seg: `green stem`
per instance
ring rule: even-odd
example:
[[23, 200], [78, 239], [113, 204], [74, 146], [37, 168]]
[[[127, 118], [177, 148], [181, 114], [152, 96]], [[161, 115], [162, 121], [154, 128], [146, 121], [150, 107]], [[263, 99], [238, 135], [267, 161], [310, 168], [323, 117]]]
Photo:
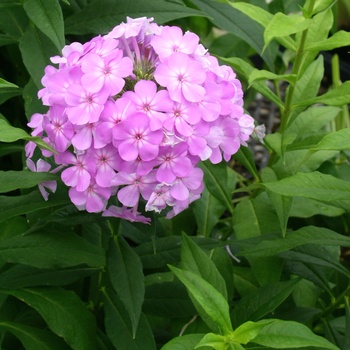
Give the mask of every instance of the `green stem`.
[[[300, 72], [302, 65], [304, 57], [304, 49], [307, 36], [308, 32], [308, 28], [302, 32], [301, 40], [298, 47], [296, 53], [295, 61], [292, 70], [292, 74], [295, 74], [297, 78], [296, 81], [298, 81]], [[292, 102], [295, 89], [295, 85], [291, 84], [288, 91], [285, 104], [285, 108], [284, 112], [281, 117], [281, 122], [280, 131], [282, 134], [288, 125], [289, 121], [292, 111]], [[315, 2], [315, 0], [310, 0], [308, 11], [308, 17], [311, 17]]]

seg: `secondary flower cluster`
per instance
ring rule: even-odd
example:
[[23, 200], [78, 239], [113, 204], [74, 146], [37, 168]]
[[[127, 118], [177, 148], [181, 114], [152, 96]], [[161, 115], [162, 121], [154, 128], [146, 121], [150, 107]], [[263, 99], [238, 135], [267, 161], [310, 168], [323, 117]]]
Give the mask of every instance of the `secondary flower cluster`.
[[[34, 129], [32, 135], [42, 137], [56, 152], [41, 151], [44, 157], [52, 157], [61, 171], [62, 181], [68, 186], [70, 199], [80, 209], [125, 218], [131, 221], [149, 222], [149, 218], [143, 216], [139, 213], [141, 201], [145, 203], [145, 210], [159, 212], [166, 208], [170, 209], [166, 217], [171, 217], [188, 207], [191, 202], [199, 198], [203, 188], [203, 172], [198, 166], [199, 162], [209, 159], [212, 163], [220, 163], [223, 158], [227, 161], [248, 139], [254, 128], [254, 121], [243, 110], [243, 94], [240, 82], [230, 67], [219, 65], [217, 60], [200, 44], [198, 36], [190, 32], [183, 33], [178, 26], [159, 26], [147, 18], [127, 19], [127, 23], [120, 24], [105, 36], [98, 36], [84, 44], [75, 42], [63, 48], [62, 56], [51, 57], [51, 61], [59, 67], [47, 66], [42, 81], [44, 88], [39, 91], [39, 97], [49, 109], [46, 114], [34, 114], [28, 125]], [[36, 171], [48, 171], [49, 167], [42, 158], [37, 169], [32, 160], [36, 144], [29, 142], [26, 147], [29, 169]], [[110, 197], [118, 198], [119, 206], [113, 205], [107, 208]], [[42, 185], [41, 192], [46, 195]]]

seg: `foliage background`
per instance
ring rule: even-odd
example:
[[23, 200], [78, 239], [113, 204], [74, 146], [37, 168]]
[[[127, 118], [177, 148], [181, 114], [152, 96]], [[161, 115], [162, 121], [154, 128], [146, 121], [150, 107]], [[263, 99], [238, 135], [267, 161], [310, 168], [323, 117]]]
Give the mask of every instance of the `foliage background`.
[[[236, 3], [208, 0], [136, 0], [132, 1], [102, 0], [0, 0], [0, 158], [0, 347], [4, 349], [148, 349], [193, 349], [196, 345], [216, 349], [322, 348], [347, 350], [350, 346], [349, 273], [349, 203], [350, 199], [348, 105], [350, 98], [350, 83], [342, 80], [336, 55], [331, 64], [332, 74], [326, 78], [323, 52], [350, 46], [350, 34], [340, 29], [335, 16], [341, 3], [326, 0], [284, 1]], [[135, 224], [80, 212], [72, 205], [62, 184], [46, 203], [35, 186], [44, 180], [59, 179], [57, 175], [32, 173], [25, 169], [24, 143], [31, 139], [26, 123], [34, 112], [46, 112], [37, 97], [44, 69], [50, 57], [58, 54], [66, 43], [89, 40], [93, 36], [107, 32], [127, 17], [152, 16], [158, 24], [172, 24], [197, 33], [205, 46], [225, 64], [231, 65], [241, 79], [246, 91], [246, 109], [250, 107], [258, 93], [277, 106], [282, 125], [265, 137], [264, 146], [268, 152], [268, 165], [255, 164], [254, 147], [240, 149], [230, 164], [203, 164], [206, 188], [201, 199], [171, 221], [157, 215], [151, 225]]]

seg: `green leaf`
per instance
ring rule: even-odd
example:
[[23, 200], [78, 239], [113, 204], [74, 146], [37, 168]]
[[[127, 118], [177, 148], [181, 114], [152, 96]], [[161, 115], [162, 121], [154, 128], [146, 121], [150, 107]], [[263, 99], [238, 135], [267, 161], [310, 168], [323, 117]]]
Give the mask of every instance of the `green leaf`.
[[249, 76], [248, 82], [251, 86], [253, 82], [259, 80], [275, 80], [279, 81], [280, 80], [284, 80], [289, 82], [294, 85], [296, 79], [296, 75], [294, 74], [281, 74], [281, 75], [273, 73], [269, 71], [265, 70], [254, 69]]
[[342, 129], [330, 133], [323, 137], [321, 141], [314, 147], [311, 148], [310, 151], [315, 152], [313, 151], [326, 150], [346, 150], [350, 148], [350, 129]]
[[[140, 256], [144, 269], [157, 269], [162, 267], [166, 267], [170, 263], [176, 263], [180, 260], [181, 242], [181, 237], [177, 236], [171, 236], [165, 237], [158, 238], [153, 242], [149, 242], [141, 244], [135, 248], [135, 252]], [[216, 239], [199, 237], [194, 239], [197, 244], [202, 247], [206, 249], [213, 249], [223, 245], [225, 243]]]
[[[218, 57], [222, 62], [232, 66], [235, 71], [245, 76], [247, 80], [254, 69], [254, 67], [249, 64], [242, 59], [238, 58], [230, 58]], [[269, 100], [276, 104], [278, 106], [283, 109], [284, 108], [284, 104], [280, 98], [267, 86], [265, 82], [259, 81], [253, 81], [251, 86], [259, 92]]]
[[[283, 235], [285, 235], [287, 229], [287, 225], [289, 217], [293, 199], [292, 197], [285, 196], [268, 191], [270, 197], [275, 209], [280, 223], [280, 227]], [[265, 182], [277, 181], [277, 175], [271, 167], [265, 167], [262, 172], [262, 180]]]
[[342, 30], [340, 30], [333, 35], [329, 38], [318, 42], [309, 43], [305, 48], [305, 50], [313, 50], [322, 51], [333, 50], [333, 49], [350, 45], [350, 33]]
[[[302, 100], [314, 98], [318, 94], [324, 74], [324, 60], [321, 54], [317, 59], [310, 64], [302, 74], [295, 84], [294, 91], [292, 98], [292, 105], [298, 104]], [[296, 108], [292, 113], [289, 121], [289, 125], [291, 125], [296, 117], [304, 108]], [[306, 104], [307, 107], [310, 104]]]
[[314, 334], [306, 325], [292, 321], [273, 320], [275, 321], [264, 326], [259, 333], [252, 341], [253, 342], [268, 347], [279, 349], [307, 347], [316, 347], [320, 349], [339, 350], [339, 348], [324, 338]]
[[226, 341], [226, 337], [221, 335], [212, 333], [207, 333], [201, 340], [195, 348], [196, 349], [204, 347], [210, 347], [216, 350], [226, 350], [229, 348], [229, 344]]
[[67, 194], [57, 193], [50, 195], [50, 201], [45, 201], [39, 191], [34, 191], [28, 194], [17, 196], [0, 196], [0, 223], [9, 219], [15, 217], [19, 215], [28, 214], [44, 208], [54, 207], [71, 203], [71, 202]]
[[22, 6], [15, 6], [6, 8], [6, 5], [4, 9], [3, 7], [0, 12], [0, 27], [1, 31], [7, 34], [11, 37], [17, 40], [21, 38], [27, 27], [29, 23], [29, 20]]
[[14, 289], [38, 286], [62, 286], [70, 284], [80, 279], [91, 275], [102, 270], [100, 268], [90, 267], [80, 267], [48, 269], [41, 269], [34, 267], [20, 264], [16, 264], [4, 269], [3, 269], [0, 275], [0, 284], [1, 288], [10, 289]]
[[271, 320], [262, 320], [258, 322], [256, 322], [248, 321], [236, 328], [232, 334], [233, 339], [241, 344], [247, 344], [259, 334], [261, 330], [262, 329], [268, 324], [275, 321]]
[[[236, 205], [232, 218], [233, 228], [237, 238], [241, 240], [262, 235], [268, 233], [280, 231], [279, 221], [270, 199], [266, 192], [265, 192], [255, 198], [242, 201]], [[261, 258], [254, 258], [248, 257], [248, 260], [251, 266], [255, 276], [260, 285], [264, 285], [274, 283], [280, 279], [282, 268], [282, 261], [275, 257]], [[251, 220], [245, 220], [248, 216]]]
[[180, 280], [186, 287], [189, 293], [196, 301], [211, 320], [215, 322], [220, 328], [224, 334], [229, 333], [232, 329], [229, 312], [229, 306], [221, 293], [216, 290], [216, 289], [203, 279], [197, 275], [189, 271], [179, 269], [172, 266], [168, 266], [171, 270]]
[[[338, 254], [334, 257], [335, 254], [331, 254], [329, 247], [325, 247], [320, 245], [307, 244], [299, 247], [297, 247], [292, 250], [285, 251], [279, 254], [284, 260], [289, 260], [293, 263], [298, 261], [304, 263], [322, 267], [327, 267], [344, 275], [349, 278], [350, 272], [346, 268], [339, 263], [339, 258]], [[334, 251], [334, 247], [332, 247]]]
[[303, 100], [293, 105], [293, 108], [296, 107], [314, 104], [315, 103], [321, 103], [327, 105], [341, 106], [350, 103], [350, 81], [347, 81], [335, 88], [330, 90], [324, 94], [311, 99]]
[[52, 64], [49, 58], [59, 53], [57, 49], [53, 43], [43, 34], [35, 27], [29, 24], [24, 34], [20, 40], [19, 46], [22, 56], [24, 64], [36, 85], [38, 89], [42, 88], [41, 80], [44, 74], [45, 66]]
[[47, 173], [42, 172], [20, 171], [0, 171], [0, 193], [4, 193], [21, 188], [30, 188], [35, 186], [43, 182], [56, 180], [58, 179], [57, 174]]
[[219, 221], [222, 215], [226, 209], [226, 206], [224, 205], [205, 188], [204, 188], [200, 199], [195, 201], [191, 206], [197, 222], [198, 230], [204, 237], [209, 237], [211, 232], [214, 227]]
[[161, 349], [162, 350], [191, 350], [195, 349], [195, 347], [200, 341], [203, 338], [204, 334], [184, 334], [186, 335], [179, 336], [172, 339], [164, 345]]
[[58, 0], [25, 0], [23, 7], [29, 17], [38, 28], [54, 43], [58, 51], [61, 51], [65, 44], [64, 31], [63, 16], [62, 12], [61, 7]]
[[181, 267], [186, 270], [192, 272], [196, 274], [212, 285], [216, 290], [220, 292], [227, 301], [227, 292], [226, 285], [225, 281], [220, 273], [214, 263], [205, 252], [196, 245], [191, 238], [183, 234], [182, 238], [181, 259]]
[[320, 215], [332, 217], [339, 216], [345, 213], [344, 209], [315, 200], [309, 198], [301, 197], [294, 197], [291, 209], [290, 216], [293, 217], [307, 218], [316, 215]]
[[208, 161], [205, 161], [200, 164], [201, 169], [204, 171], [204, 181], [209, 192], [221, 202], [231, 212], [233, 212], [232, 193], [236, 185], [236, 174], [228, 167], [226, 162], [222, 162], [218, 164], [213, 164]]
[[271, 192], [287, 196], [298, 196], [310, 198], [322, 201], [343, 200], [350, 200], [350, 182], [339, 179], [331, 175], [325, 174], [316, 171], [309, 173], [299, 173], [279, 181], [266, 183], [262, 184], [265, 188]]
[[304, 244], [328, 245], [333, 246], [339, 246], [350, 247], [350, 238], [335, 232], [326, 228], [310, 226], [305, 226], [293, 232], [289, 233], [283, 238], [275, 238], [272, 240], [263, 240], [258, 244], [254, 244], [248, 248], [243, 250], [238, 254], [246, 256], [257, 256], [261, 257], [266, 256], [273, 256], [277, 254], [294, 248]]
[[116, 348], [122, 350], [145, 350], [143, 349], [155, 350], [156, 347], [151, 329], [146, 317], [142, 314], [141, 315], [135, 337], [133, 334], [130, 318], [118, 296], [111, 290], [102, 289], [104, 297], [105, 325], [107, 334], [115, 347]]
[[291, 294], [299, 280], [295, 278], [286, 282], [279, 282], [262, 287], [261, 287], [250, 294], [242, 297], [237, 303], [232, 313], [232, 318], [234, 327], [237, 327], [247, 321], [256, 321], [271, 313]]
[[191, 16], [207, 16], [203, 12], [184, 6], [175, 3], [162, 0], [152, 0], [152, 2], [146, 2], [142, 0], [138, 0], [117, 2], [113, 0], [94, 0], [84, 7], [82, 11], [76, 13], [65, 20], [65, 30], [67, 34], [102, 34], [106, 33], [122, 22], [125, 22], [127, 16], [132, 18], [145, 17], [153, 17], [156, 23], [161, 24], [180, 18]]
[[241, 146], [237, 152], [233, 155], [234, 159], [238, 161], [241, 164], [253, 175], [256, 180], [260, 179], [258, 171], [256, 167], [254, 156], [252, 152], [248, 147], [242, 146]]
[[274, 38], [284, 37], [306, 30], [310, 25], [310, 20], [306, 19], [301, 15], [297, 14], [292, 14], [286, 15], [278, 11], [272, 18], [268, 24], [265, 29], [264, 36], [264, 43], [265, 41], [264, 50], [268, 45]]
[[290, 135], [294, 134], [299, 136], [302, 135], [313, 134], [320, 131], [323, 127], [327, 125], [337, 116], [341, 109], [337, 107], [329, 106], [313, 106], [304, 111], [297, 115], [292, 123], [288, 127], [285, 131], [283, 136]]
[[48, 331], [40, 329], [16, 322], [6, 321], [0, 321], [0, 329], [7, 331], [11, 333], [16, 336], [27, 350], [68, 350], [69, 348], [65, 342], [61, 339], [52, 333]]
[[[249, 3], [239, 2], [234, 3], [230, 2], [230, 5], [242, 12], [261, 25], [266, 28], [273, 17], [273, 14], [265, 10], [258, 6]], [[276, 38], [279, 43], [292, 50], [295, 50], [296, 47], [293, 39], [289, 37], [282, 38]]]
[[120, 235], [115, 239], [111, 239], [107, 255], [107, 270], [114, 289], [123, 303], [131, 320], [132, 326], [133, 338], [135, 336], [140, 316], [145, 293], [144, 278], [141, 261], [139, 257]]
[[23, 301], [36, 310], [43, 318], [51, 330], [58, 335], [64, 338], [67, 343], [75, 350], [95, 350], [96, 332], [96, 326], [94, 317], [87, 309], [84, 304], [75, 293], [58, 288], [51, 288], [39, 287], [37, 288], [30, 288], [19, 290], [2, 290], [1, 292], [11, 295]]
[[29, 265], [35, 267], [42, 268], [69, 267], [81, 265], [86, 265], [92, 267], [101, 267], [105, 266], [105, 258], [103, 249], [90, 243], [82, 238], [72, 233], [58, 233], [43, 232], [26, 235], [19, 235], [6, 239], [0, 241], [0, 263], [17, 263]]
[[9, 82], [4, 79], [0, 78], [0, 90], [5, 89], [18, 89], [18, 86]]
[[170, 319], [177, 318], [192, 318], [196, 313], [196, 311], [183, 284], [176, 280], [173, 274], [170, 272], [173, 281], [158, 282], [147, 286], [146, 285], [145, 298], [143, 305], [143, 311], [147, 314]]
[[52, 152], [56, 152], [39, 137], [33, 137], [23, 130], [24, 129], [14, 127], [9, 124], [4, 120], [0, 119], [0, 142], [5, 142], [10, 143], [22, 139], [22, 140], [31, 141], [35, 143], [40, 147], [46, 150], [48, 150]]
[[[233, 34], [247, 42], [258, 54], [262, 53], [263, 49], [263, 28], [260, 24], [253, 20], [243, 13], [226, 3], [222, 4], [211, 0], [191, 0], [195, 5], [211, 17], [214, 24], [225, 31]], [[262, 55], [262, 57], [272, 71], [274, 62], [277, 54], [277, 45], [275, 46], [268, 47]]]

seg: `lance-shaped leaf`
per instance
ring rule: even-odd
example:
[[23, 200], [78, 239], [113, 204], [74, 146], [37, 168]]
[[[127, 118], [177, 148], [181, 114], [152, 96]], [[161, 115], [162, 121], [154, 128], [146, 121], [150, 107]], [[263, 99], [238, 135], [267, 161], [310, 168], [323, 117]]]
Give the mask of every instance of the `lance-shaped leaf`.
[[22, 94], [22, 89], [21, 89], [16, 85], [9, 82], [8, 82], [0, 77], [0, 104], [1, 104], [11, 97], [17, 96]]
[[268, 24], [265, 29], [264, 36], [264, 43], [265, 41], [264, 50], [268, 45], [274, 38], [285, 37], [302, 31], [306, 29], [310, 26], [310, 20], [306, 19], [302, 15], [296, 14], [286, 15], [280, 12], [278, 12], [273, 16], [271, 20]]
[[217, 290], [227, 299], [227, 294], [226, 285], [225, 281], [220, 273], [214, 263], [204, 251], [199, 248], [188, 236], [184, 235], [182, 237], [181, 264], [182, 268], [195, 273], [202, 278], [208, 282]]
[[126, 21], [126, 17], [137, 18], [142, 16], [154, 18], [156, 23], [160, 24], [171, 21], [175, 19], [191, 16], [207, 16], [202, 12], [173, 2], [160, 0], [145, 1], [141, 0], [125, 1], [117, 2], [114, 0], [95, 0], [90, 2], [82, 10], [67, 18], [65, 22], [65, 32], [71, 34], [88, 34], [86, 33], [101, 34], [106, 33], [118, 24]]
[[[39, 137], [35, 137], [31, 136], [25, 131], [23, 129], [11, 126], [11, 125], [4, 120], [0, 118], [0, 142], [7, 142], [9, 143], [14, 142], [21, 139], [27, 141], [31, 141], [35, 143], [40, 147], [47, 150], [51, 151], [52, 152], [56, 152]], [[0, 93], [1, 95], [1, 90]]]
[[180, 336], [174, 338], [164, 345], [161, 349], [162, 350], [193, 350], [195, 347], [200, 341], [203, 338], [204, 334], [198, 334], [200, 333], [196, 334], [187, 334]]
[[333, 49], [350, 45], [350, 33], [341, 30], [337, 32], [329, 38], [324, 40], [312, 43], [310, 43], [306, 46], [305, 50], [313, 50], [322, 51], [333, 50]]
[[7, 262], [12, 263], [18, 263], [40, 268], [71, 267], [69, 266], [87, 265], [91, 267], [101, 267], [105, 266], [105, 258], [103, 249], [90, 243], [86, 240], [70, 232], [66, 233], [60, 232], [61, 234], [46, 232], [36, 233], [28, 235], [17, 235], [8, 239], [4, 239], [0, 241], [0, 264]]
[[[266, 240], [262, 239], [258, 244], [255, 242], [248, 248], [242, 250], [239, 254], [246, 256], [272, 256], [277, 254], [294, 248], [304, 244], [309, 244], [326, 245], [350, 247], [350, 238], [335, 232], [326, 228], [311, 226], [305, 226], [293, 232], [288, 233], [285, 238]], [[239, 240], [236, 244], [240, 244]]]
[[151, 328], [145, 315], [141, 314], [137, 330], [135, 335], [133, 335], [132, 327], [128, 313], [123, 304], [114, 291], [103, 289], [105, 318], [104, 321], [107, 334], [115, 347], [115, 348], [123, 350], [145, 350], [143, 349], [155, 350], [156, 348], [154, 339]]
[[214, 321], [224, 334], [228, 334], [232, 329], [232, 327], [229, 312], [229, 306], [227, 302], [220, 292], [217, 291], [213, 286], [197, 275], [189, 271], [179, 269], [172, 266], [168, 266], [171, 270], [180, 280], [186, 287], [190, 295], [194, 298], [201, 308], [212, 321]]
[[40, 329], [16, 322], [6, 321], [0, 321], [0, 329], [7, 331], [11, 333], [19, 339], [23, 345], [25, 349], [30, 350], [69, 350], [68, 345], [60, 338], [54, 334], [46, 330]]
[[21, 188], [30, 188], [35, 186], [43, 182], [47, 181], [58, 180], [57, 174], [47, 173], [42, 172], [20, 171], [0, 171], [0, 193], [4, 193]]
[[293, 291], [299, 280], [296, 278], [285, 282], [279, 282], [262, 287], [245, 296], [240, 299], [233, 310], [232, 315], [233, 325], [237, 327], [250, 320], [252, 321], [256, 321], [274, 311]]
[[23, 5], [23, 7], [26, 12], [28, 16], [37, 27], [54, 43], [58, 51], [62, 50], [63, 46], [65, 45], [64, 30], [63, 17], [62, 10], [60, 4], [58, 0], [26, 0]]
[[39, 287], [37, 288], [30, 288], [19, 290], [3, 290], [2, 292], [16, 297], [35, 309], [43, 318], [51, 330], [58, 335], [64, 338], [67, 343], [75, 350], [96, 350], [96, 326], [94, 317], [87, 309], [84, 304], [75, 293], [58, 288], [53, 288]]
[[317, 103], [321, 103], [327, 105], [341, 106], [345, 104], [350, 104], [350, 81], [346, 81], [338, 87], [330, 90], [324, 94], [311, 99], [304, 100], [297, 103], [292, 107], [306, 106]]
[[270, 348], [281, 349], [308, 347], [313, 347], [320, 349], [339, 350], [339, 348], [324, 338], [315, 334], [306, 326], [300, 323], [290, 321], [274, 320], [274, 322], [269, 323], [262, 328], [257, 336], [251, 341], [253, 342]]
[[135, 336], [141, 312], [145, 291], [143, 269], [140, 258], [121, 236], [120, 236], [115, 239], [111, 239], [107, 255], [107, 269], [114, 289], [123, 303], [130, 317], [132, 325], [133, 336]]

